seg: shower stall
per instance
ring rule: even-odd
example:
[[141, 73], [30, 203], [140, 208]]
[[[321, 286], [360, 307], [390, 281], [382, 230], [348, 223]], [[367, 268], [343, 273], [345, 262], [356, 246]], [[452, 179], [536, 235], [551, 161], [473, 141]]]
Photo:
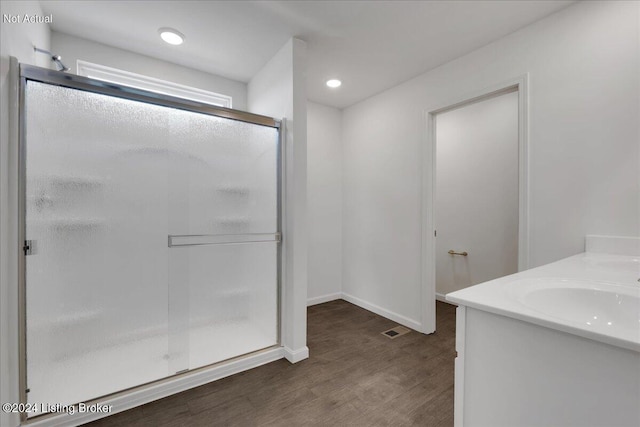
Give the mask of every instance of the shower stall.
[[24, 243], [20, 266], [22, 389], [24, 402], [69, 405], [88, 401], [264, 349], [279, 345], [280, 255], [281, 229], [281, 158], [280, 122], [271, 118], [203, 104], [46, 69], [20, 65], [20, 238]]

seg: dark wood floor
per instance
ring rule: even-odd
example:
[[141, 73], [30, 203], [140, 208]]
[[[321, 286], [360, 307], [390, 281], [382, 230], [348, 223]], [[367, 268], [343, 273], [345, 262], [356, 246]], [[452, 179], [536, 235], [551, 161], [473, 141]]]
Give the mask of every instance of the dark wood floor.
[[294, 365], [281, 360], [94, 422], [92, 426], [305, 426], [453, 426], [453, 371], [455, 352], [455, 307], [437, 302], [437, 333], [427, 336], [413, 331], [393, 340], [382, 336], [381, 332], [395, 326], [393, 322], [344, 301], [339, 300], [310, 307], [308, 311], [308, 342], [311, 358]]

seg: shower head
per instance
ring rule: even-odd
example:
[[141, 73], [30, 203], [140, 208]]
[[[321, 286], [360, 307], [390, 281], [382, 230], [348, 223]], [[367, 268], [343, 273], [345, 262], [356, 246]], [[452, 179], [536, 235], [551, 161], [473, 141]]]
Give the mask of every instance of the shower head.
[[60, 55], [52, 55], [52, 61], [55, 63], [58, 70], [58, 71], [62, 71], [65, 72], [71, 70], [62, 63]]
[[61, 58], [61, 57], [62, 56], [53, 54], [49, 51], [42, 49], [38, 48], [34, 45], [34, 51], [40, 53], [42, 53], [48, 55], [55, 64], [58, 71], [62, 71], [65, 72], [71, 70], [62, 63]]

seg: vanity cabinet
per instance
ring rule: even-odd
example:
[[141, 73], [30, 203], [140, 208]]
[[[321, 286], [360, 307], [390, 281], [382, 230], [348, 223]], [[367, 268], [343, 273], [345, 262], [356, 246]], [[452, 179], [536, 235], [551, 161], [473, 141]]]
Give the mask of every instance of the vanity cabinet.
[[607, 426], [640, 426], [640, 352], [475, 308], [459, 305], [457, 309], [455, 377], [455, 426], [515, 427], [520, 426]]

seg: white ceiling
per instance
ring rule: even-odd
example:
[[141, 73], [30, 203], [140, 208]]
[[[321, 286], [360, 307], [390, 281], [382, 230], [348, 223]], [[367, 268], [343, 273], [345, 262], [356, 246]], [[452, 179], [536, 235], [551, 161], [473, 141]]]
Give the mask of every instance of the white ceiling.
[[[574, 1], [522, 0], [502, 1], [73, 1], [41, 1], [44, 13], [53, 13], [53, 30], [85, 38], [244, 82], [248, 82], [289, 38], [298, 37], [308, 43], [308, 99], [327, 105], [344, 108], [489, 43], [567, 6]], [[174, 27], [187, 36], [183, 46], [167, 46], [158, 36], [158, 27]], [[328, 89], [324, 83], [329, 78], [339, 78], [344, 82], [340, 89]]]

